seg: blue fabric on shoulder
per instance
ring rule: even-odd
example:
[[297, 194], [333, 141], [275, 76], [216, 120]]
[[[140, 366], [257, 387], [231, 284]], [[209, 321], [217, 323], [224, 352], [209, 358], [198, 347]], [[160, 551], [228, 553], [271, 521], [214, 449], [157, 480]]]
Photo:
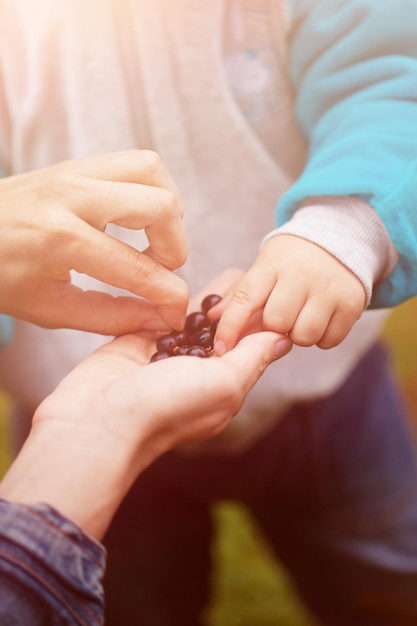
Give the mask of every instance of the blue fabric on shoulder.
[[3, 349], [11, 340], [13, 335], [14, 323], [13, 319], [9, 316], [4, 315], [0, 314], [0, 349]]

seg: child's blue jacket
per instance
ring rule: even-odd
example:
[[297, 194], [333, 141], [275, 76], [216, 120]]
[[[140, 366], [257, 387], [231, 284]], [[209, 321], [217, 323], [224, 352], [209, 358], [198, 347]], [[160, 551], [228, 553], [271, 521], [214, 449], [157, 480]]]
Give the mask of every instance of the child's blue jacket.
[[290, 0], [293, 24], [289, 49], [291, 76], [295, 87], [298, 122], [309, 144], [308, 162], [300, 178], [277, 205], [277, 227], [289, 220], [301, 201], [312, 196], [358, 196], [370, 204], [380, 216], [399, 255], [399, 261], [392, 273], [374, 288], [371, 307], [393, 306], [417, 294], [417, 0]]

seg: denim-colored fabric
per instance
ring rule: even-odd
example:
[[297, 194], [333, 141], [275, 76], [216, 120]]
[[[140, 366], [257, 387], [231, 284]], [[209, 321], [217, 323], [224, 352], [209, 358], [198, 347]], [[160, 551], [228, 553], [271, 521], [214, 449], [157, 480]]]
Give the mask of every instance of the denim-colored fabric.
[[401, 400], [390, 373], [384, 350], [379, 345], [370, 351], [339, 390], [327, 398], [297, 405], [259, 441], [245, 452], [230, 456], [187, 457], [174, 452], [166, 454], [143, 473], [123, 503], [104, 542], [108, 550], [108, 565], [104, 583], [107, 610], [106, 626], [139, 624], [157, 626], [203, 626], [202, 612], [210, 599], [211, 551], [214, 534], [211, 507], [218, 500], [233, 500], [247, 507], [280, 561], [284, 564], [305, 603], [315, 615], [319, 624], [330, 626], [415, 626], [417, 622], [417, 461], [415, 447]]
[[13, 334], [14, 326], [14, 322], [12, 317], [6, 315], [0, 314], [0, 349], [4, 348], [11, 341]]
[[96, 626], [104, 624], [102, 579], [105, 561], [105, 551], [99, 543], [51, 507], [41, 504], [26, 506], [0, 499], [0, 626]]

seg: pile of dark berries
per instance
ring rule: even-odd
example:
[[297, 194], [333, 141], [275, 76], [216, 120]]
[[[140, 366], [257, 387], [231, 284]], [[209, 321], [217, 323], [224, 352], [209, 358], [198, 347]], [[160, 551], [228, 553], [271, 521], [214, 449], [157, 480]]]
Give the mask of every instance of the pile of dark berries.
[[218, 294], [210, 294], [203, 299], [201, 303], [201, 311], [192, 312], [187, 316], [185, 326], [182, 331], [173, 331], [159, 337], [156, 344], [157, 350], [151, 357], [150, 362], [156, 361], [175, 356], [184, 355], [197, 356], [201, 358], [206, 358], [210, 356], [212, 351], [214, 338], [218, 322], [218, 320], [211, 322], [207, 316], [207, 312], [219, 302], [223, 299]]

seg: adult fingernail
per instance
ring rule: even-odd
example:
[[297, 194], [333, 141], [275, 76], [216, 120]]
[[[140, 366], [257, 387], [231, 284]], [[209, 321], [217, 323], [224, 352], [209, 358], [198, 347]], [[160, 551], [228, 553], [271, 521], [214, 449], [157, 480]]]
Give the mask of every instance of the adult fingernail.
[[221, 356], [225, 354], [226, 352], [226, 348], [225, 344], [221, 341], [219, 340], [215, 340], [213, 348], [214, 352], [217, 356]]
[[292, 345], [288, 337], [282, 337], [275, 343], [274, 350], [274, 355], [276, 359], [280, 358], [285, 355], [289, 352], [292, 346]]

